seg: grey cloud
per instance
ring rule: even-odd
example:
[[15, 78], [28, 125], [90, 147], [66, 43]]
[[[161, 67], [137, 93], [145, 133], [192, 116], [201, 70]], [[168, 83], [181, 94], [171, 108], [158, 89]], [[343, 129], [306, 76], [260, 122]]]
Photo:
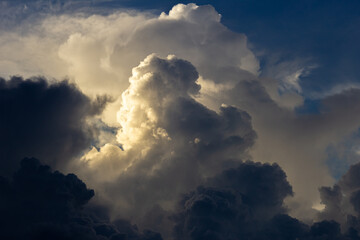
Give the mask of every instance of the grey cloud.
[[360, 164], [353, 164], [349, 169], [346, 174], [343, 175], [339, 182], [339, 184], [346, 192], [351, 191], [353, 191], [359, 188], [360, 188]]
[[[308, 204], [308, 206], [300, 209], [309, 208], [318, 201], [318, 187], [326, 185], [333, 184], [333, 180], [325, 163], [327, 159], [327, 150], [329, 146], [338, 143], [358, 129], [360, 117], [357, 113], [360, 104], [358, 89], [353, 89], [319, 100], [319, 112], [310, 114], [298, 114], [290, 109], [284, 108], [280, 106], [272, 99], [266, 86], [267, 79], [257, 79], [241, 80], [233, 89], [223, 91], [219, 94], [215, 95], [213, 102], [223, 102], [232, 104], [246, 111], [251, 115], [254, 128], [259, 136], [251, 154], [254, 159], [264, 162], [276, 162], [280, 164], [288, 174], [290, 183], [291, 183], [296, 193], [295, 200], [304, 204]], [[311, 215], [311, 213], [307, 213], [301, 216], [304, 213], [302, 209], [296, 214], [296, 208], [290, 207], [295, 210], [293, 214], [298, 217], [305, 217]], [[310, 186], [305, 183], [309, 178], [315, 183]]]
[[263, 227], [264, 223], [271, 220], [274, 216], [284, 213], [283, 202], [284, 198], [292, 194], [292, 189], [286, 179], [286, 175], [278, 165], [273, 165], [248, 162], [240, 164], [237, 168], [226, 170], [214, 178], [210, 179], [204, 186], [199, 187], [194, 191], [184, 196], [179, 205], [179, 211], [173, 218], [176, 223], [175, 230], [176, 239], [237, 239], [241, 238], [256, 239], [256, 235]]
[[360, 223], [359, 219], [360, 215], [360, 211], [359, 207], [360, 201], [360, 183], [359, 185], [360, 164], [358, 163], [351, 166], [348, 171], [342, 177], [333, 187], [322, 187], [320, 190], [322, 202], [325, 206], [324, 210], [320, 212], [318, 217], [321, 219], [331, 220], [335, 220], [341, 224], [341, 229], [346, 232], [346, 231], [350, 234], [360, 231]]
[[218, 176], [210, 180], [208, 184], [215, 187], [222, 189], [234, 190], [244, 196], [243, 202], [255, 210], [251, 213], [259, 218], [265, 219], [274, 215], [274, 213], [281, 213], [286, 211], [283, 208], [283, 201], [285, 197], [293, 195], [292, 188], [286, 178], [285, 172], [276, 164], [264, 164], [249, 162], [240, 164], [238, 168], [226, 170]]
[[25, 80], [20, 77], [12, 77], [10, 80], [0, 79], [0, 167], [0, 173], [8, 175], [12, 173], [17, 167], [21, 159], [25, 157], [34, 157], [46, 159], [48, 164], [54, 167], [64, 167], [68, 161], [78, 156], [91, 145], [97, 134], [96, 129], [91, 126], [87, 121], [88, 117], [93, 117], [101, 112], [107, 100], [106, 98], [99, 98], [95, 101], [91, 101], [88, 97], [81, 93], [75, 86], [64, 81], [50, 84], [43, 78], [39, 77]]
[[339, 185], [335, 185], [331, 188], [332, 187], [321, 187], [319, 190], [322, 203], [326, 206], [325, 207], [324, 211], [320, 212], [319, 215], [321, 219], [335, 220], [341, 223], [343, 223], [344, 220], [346, 216], [345, 215], [342, 209], [342, 205], [343, 197], [342, 191]]
[[316, 222], [310, 226], [288, 215], [283, 203], [285, 197], [292, 194], [291, 187], [287, 181], [285, 173], [277, 164], [273, 165], [248, 162], [241, 164], [236, 168], [225, 171], [194, 191], [184, 195], [179, 203], [177, 213], [170, 217], [175, 223], [173, 234], [175, 239], [191, 239], [195, 240], [206, 239], [220, 240], [225, 239], [280, 240], [332, 240], [351, 240], [360, 239], [357, 230], [353, 227], [342, 231], [338, 222], [331, 220]]
[[36, 240], [47, 239], [57, 239], [65, 240], [76, 239], [81, 240], [85, 239], [104, 240], [126, 239], [131, 240], [160, 240], [162, 239], [160, 234], [147, 230], [140, 232], [137, 227], [124, 220], [118, 220], [110, 222], [104, 209], [86, 204], [94, 195], [94, 191], [87, 188], [85, 184], [73, 174], [64, 175], [57, 171], [53, 172], [48, 166], [40, 164], [39, 160], [32, 158], [26, 158], [21, 163], [21, 167], [14, 175], [10, 181], [0, 176], [0, 208], [1, 212], [0, 225], [0, 237], [3, 239], [32, 239]]

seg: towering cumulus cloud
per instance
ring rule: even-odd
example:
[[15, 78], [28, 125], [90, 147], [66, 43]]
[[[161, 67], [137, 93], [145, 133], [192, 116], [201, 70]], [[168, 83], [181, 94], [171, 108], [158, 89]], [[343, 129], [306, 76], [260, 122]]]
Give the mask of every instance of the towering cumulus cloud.
[[209, 177], [211, 177], [225, 169], [235, 165], [240, 161], [248, 158], [247, 152], [254, 142], [256, 135], [251, 126], [250, 116], [245, 112], [231, 106], [222, 106], [218, 113], [211, 110], [194, 100], [193, 96], [199, 94], [200, 87], [197, 83], [198, 74], [193, 65], [186, 61], [170, 56], [165, 59], [160, 58], [154, 55], [149, 55], [139, 66], [133, 69], [133, 75], [130, 79], [130, 86], [122, 95], [123, 104], [118, 114], [119, 122], [122, 126], [117, 135], [118, 140], [122, 147], [108, 144], [99, 150], [94, 149], [82, 158], [89, 167], [90, 173], [85, 173], [84, 177], [91, 175], [87, 181], [100, 186], [102, 194], [118, 208], [118, 212], [128, 217], [139, 217], [149, 211], [157, 204], [170, 211], [179, 194], [192, 189]]

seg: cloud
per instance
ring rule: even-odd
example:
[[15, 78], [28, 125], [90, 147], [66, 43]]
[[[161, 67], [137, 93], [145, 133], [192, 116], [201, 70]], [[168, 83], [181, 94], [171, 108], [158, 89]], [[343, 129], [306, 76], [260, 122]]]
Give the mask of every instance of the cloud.
[[268, 58], [261, 69], [260, 77], [265, 79], [261, 82], [270, 96], [278, 105], [284, 108], [288, 108], [292, 110], [297, 107], [302, 106], [304, 102], [304, 95], [308, 94], [302, 90], [301, 84], [303, 79], [310, 75], [312, 71], [318, 67], [311, 59], [293, 58], [289, 59], [279, 54], [274, 54], [268, 53], [259, 57], [259, 58], [263, 57]]
[[245, 196], [243, 200], [250, 208], [254, 208], [251, 213], [259, 218], [266, 219], [268, 213], [271, 217], [274, 213], [269, 212], [270, 209], [276, 213], [284, 212], [283, 205], [283, 200], [288, 196], [293, 195], [292, 188], [287, 181], [285, 172], [276, 164], [264, 164], [249, 162], [244, 162], [239, 167], [232, 169], [226, 170], [214, 178], [208, 181], [208, 186], [229, 190], [233, 190]]
[[333, 187], [322, 187], [320, 190], [322, 202], [324, 209], [319, 213], [318, 218], [320, 219], [324, 219], [328, 221], [335, 220], [341, 224], [341, 229], [350, 233], [354, 234], [360, 231], [360, 223], [359, 219], [360, 215], [359, 202], [360, 184], [359, 183], [360, 164], [359, 163], [352, 165], [349, 169], [339, 180]]
[[139, 221], [157, 205], [167, 211], [172, 210], [179, 195], [192, 189], [203, 182], [206, 178], [211, 177], [249, 157], [247, 153], [255, 141], [256, 135], [251, 126], [251, 118], [247, 113], [232, 106], [222, 106], [217, 113], [197, 102], [193, 97], [199, 93], [200, 87], [196, 82], [198, 74], [195, 68], [190, 62], [171, 56], [164, 59], [154, 55], [149, 55], [133, 71], [133, 75], [130, 79], [130, 86], [122, 95], [123, 103], [118, 115], [121, 126], [117, 136], [118, 140], [122, 145], [124, 152], [118, 147], [107, 145], [98, 151], [94, 149], [83, 157], [84, 164], [89, 167], [82, 168], [81, 176], [99, 191], [99, 196], [113, 207], [113, 213]]
[[[341, 233], [339, 224], [334, 221], [323, 221], [315, 223], [310, 227], [296, 219], [287, 215], [283, 202], [285, 197], [292, 194], [292, 189], [287, 181], [284, 171], [276, 164], [265, 164], [249, 162], [244, 162], [233, 168], [226, 170], [214, 177], [209, 179], [192, 191], [183, 195], [175, 212], [167, 215], [174, 224], [172, 235], [173, 239], [233, 239], [242, 238], [271, 240], [276, 239], [297, 239], [306, 240], [325, 239], [354, 240], [360, 238], [354, 225], [345, 233]], [[85, 184], [73, 174], [65, 175], [57, 171], [53, 172], [48, 166], [42, 165], [37, 159], [27, 158], [21, 161], [21, 166], [10, 181], [0, 176], [0, 207], [2, 214], [0, 221], [0, 237], [7, 239], [21, 239], [25, 237], [29, 239], [92, 239], [96, 240], [117, 239], [148, 240], [162, 240], [161, 234], [149, 230], [140, 231], [137, 226], [119, 218], [110, 222], [105, 208], [87, 203], [94, 195], [94, 191], [87, 188]], [[343, 184], [353, 181], [358, 169], [355, 165], [343, 178]], [[353, 216], [351, 223], [357, 223]]]
[[182, 4], [178, 4], [173, 7], [169, 12], [169, 14], [164, 13], [164, 12], [160, 15], [159, 19], [168, 19], [183, 20], [191, 22], [198, 24], [207, 25], [211, 22], [220, 22], [221, 16], [219, 13], [217, 13], [213, 6], [209, 5], [205, 5], [200, 7], [193, 3], [191, 3], [186, 5]]
[[[291, 216], [312, 221], [317, 212], [310, 207], [320, 202], [318, 187], [332, 185], [334, 181], [326, 164], [328, 145], [335, 145], [358, 128], [358, 90], [340, 88], [329, 95], [321, 96], [318, 112], [310, 114], [299, 114], [296, 108], [304, 102], [299, 83], [312, 67], [297, 61], [279, 64], [275, 70], [265, 72], [277, 78], [266, 75], [249, 44], [246, 36], [229, 30], [221, 22], [221, 17], [213, 7], [178, 4], [168, 13], [157, 15], [152, 13], [123, 10], [97, 14], [86, 10], [74, 13], [70, 11], [58, 12], [54, 16], [50, 10], [40, 17], [34, 15], [12, 29], [4, 29], [0, 39], [0, 51], [4, 53], [0, 59], [0, 74], [4, 76], [19, 74], [29, 76], [38, 74], [59, 78], [66, 76], [91, 98], [100, 93], [110, 94], [115, 102], [106, 106], [95, 128], [105, 129], [107, 133], [95, 138], [99, 144], [76, 161], [69, 160], [75, 153], [64, 156], [61, 161], [70, 161], [72, 169], [100, 192], [98, 198], [112, 206], [113, 214], [133, 218], [140, 222], [144, 214], [156, 218], [172, 209], [179, 194], [193, 190], [207, 179], [237, 165], [242, 160], [250, 159], [262, 162], [278, 163], [286, 172], [295, 196], [284, 200], [291, 211]], [[74, 119], [76, 129], [89, 130], [87, 125]], [[56, 154], [43, 156], [50, 163]], [[86, 142], [81, 149], [91, 144], [85, 136]], [[286, 218], [279, 217], [275, 222]], [[157, 215], [155, 209], [162, 213]], [[255, 130], [257, 137], [255, 144]]]
[[[353, 89], [319, 100], [318, 112], [309, 114], [299, 114], [295, 111], [280, 106], [272, 99], [263, 83], [267, 79], [255, 78], [254, 79], [241, 81], [234, 87], [230, 89], [225, 89], [219, 93], [207, 95], [208, 101], [218, 104], [224, 102], [239, 107], [250, 114], [254, 128], [258, 135], [256, 143], [251, 154], [254, 160], [265, 162], [276, 162], [285, 170], [294, 189], [295, 194], [293, 199], [289, 199], [289, 205], [293, 210], [292, 214], [301, 218], [315, 214], [308, 212], [303, 215], [305, 209], [310, 209], [312, 205], [319, 202], [318, 187], [334, 184], [326, 163], [328, 147], [341, 141], [358, 129], [359, 115], [357, 115], [359, 103], [357, 89]], [[304, 205], [298, 213], [294, 200]], [[309, 187], [306, 179], [312, 179], [312, 183]]]
[[264, 239], [269, 240], [282, 239], [286, 240], [295, 239], [307, 240], [324, 239], [358, 239], [359, 237], [355, 229], [342, 234], [339, 223], [335, 221], [321, 221], [309, 226], [295, 218], [289, 216], [283, 204], [285, 197], [292, 194], [292, 190], [286, 178], [284, 171], [276, 164], [271, 165], [249, 162], [244, 162], [236, 168], [225, 171], [194, 191], [185, 194], [179, 203], [177, 212], [170, 218], [175, 222], [174, 233], [174, 239], [196, 239]]
[[[44, 14], [33, 16], [15, 28], [5, 30], [0, 39], [2, 52], [8, 56], [1, 59], [0, 74], [5, 77], [16, 74], [21, 74], [27, 77], [36, 74], [40, 74], [57, 78], [68, 76], [79, 85], [82, 90], [89, 94], [103, 93], [119, 95], [127, 88], [128, 78], [131, 74], [131, 69], [152, 52], [164, 57], [170, 54], [174, 54], [179, 57], [190, 60], [196, 67], [202, 71], [205, 77], [210, 74], [214, 75], [219, 70], [223, 71], [234, 66], [253, 73], [257, 73], [259, 69], [259, 64], [253, 53], [247, 48], [247, 40], [245, 35], [232, 32], [220, 23], [219, 15], [212, 6], [183, 5], [179, 4], [172, 11], [156, 16], [148, 12], [139, 12], [126, 10], [100, 15], [85, 11], [66, 14], [66, 10], [63, 14], [56, 15], [43, 9]], [[213, 78], [216, 82], [221, 79]]]
[[256, 232], [263, 228], [263, 224], [273, 218], [275, 215], [285, 213], [283, 206], [283, 201], [285, 197], [292, 194], [292, 189], [286, 179], [286, 176], [279, 166], [267, 164], [263, 165], [259, 163], [246, 162], [240, 164], [235, 168], [227, 170], [214, 178], [209, 180], [206, 184], [185, 195], [180, 202], [178, 213], [173, 216], [175, 223], [175, 239], [237, 239], [242, 238], [255, 239]]
[[101, 213], [101, 208], [87, 207], [87, 203], [94, 195], [94, 190], [87, 189], [86, 185], [73, 174], [64, 175], [58, 171], [52, 172], [48, 166], [40, 164], [39, 160], [32, 158], [26, 158], [21, 163], [21, 167], [14, 175], [11, 182], [0, 176], [0, 190], [1, 194], [0, 201], [1, 216], [0, 223], [0, 237], [4, 239], [90, 239], [98, 240], [115, 239], [158, 240], [162, 240], [161, 236], [157, 233], [147, 230], [142, 233], [138, 231], [137, 227], [124, 220], [118, 220], [112, 223], [105, 218], [100, 217], [106, 213]]
[[101, 112], [107, 100], [105, 97], [99, 97], [96, 101], [92, 101], [78, 90], [75, 86], [65, 81], [49, 83], [44, 78], [38, 77], [30, 79], [24, 79], [20, 77], [13, 77], [8, 80], [0, 78], [0, 143], [1, 147], [0, 152], [0, 174], [11, 175], [16, 170], [21, 159], [25, 157], [34, 157], [46, 159], [48, 164], [54, 167], [65, 167], [67, 163], [75, 157], [77, 157], [93, 143], [96, 138], [98, 132], [88, 120]]

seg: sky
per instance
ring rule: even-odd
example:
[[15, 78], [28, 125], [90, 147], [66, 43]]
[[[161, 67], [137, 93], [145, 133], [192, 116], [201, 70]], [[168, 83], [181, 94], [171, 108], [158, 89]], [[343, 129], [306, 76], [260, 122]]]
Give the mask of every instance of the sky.
[[6, 1], [0, 0], [0, 154], [0, 239], [131, 239], [136, 240], [273, 239], [360, 239], [360, 113], [360, 60], [359, 1], [290, 1], [240, 0], [178, 1], [112, 0]]

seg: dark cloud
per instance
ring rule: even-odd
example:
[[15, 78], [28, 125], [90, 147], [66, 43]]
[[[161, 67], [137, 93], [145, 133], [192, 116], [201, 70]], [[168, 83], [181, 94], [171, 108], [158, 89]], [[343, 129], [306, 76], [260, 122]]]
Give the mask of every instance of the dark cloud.
[[360, 164], [358, 163], [353, 165], [349, 168], [349, 169], [346, 174], [343, 175], [339, 182], [339, 183], [344, 190], [347, 191], [352, 191], [356, 190], [360, 188]]
[[287, 181], [285, 174], [277, 164], [273, 165], [247, 162], [242, 164], [237, 168], [226, 170], [216, 177], [210, 180], [206, 186], [202, 186], [184, 196], [180, 203], [180, 211], [173, 217], [176, 223], [175, 230], [176, 239], [237, 239], [242, 238], [249, 239], [253, 239], [256, 232], [262, 227], [261, 225], [273, 218], [276, 215], [286, 212], [282, 205], [285, 197], [291, 195], [292, 191], [291, 187]]
[[[328, 223], [321, 228], [330, 229], [328, 235], [336, 235], [333, 231], [341, 226], [341, 230], [346, 233], [349, 239], [359, 239], [360, 225], [360, 183], [359, 179], [360, 173], [360, 162], [351, 166], [349, 169], [333, 187], [324, 187], [320, 188], [321, 200], [325, 206], [324, 210], [320, 212], [318, 217], [321, 219], [325, 219]], [[338, 221], [337, 226], [333, 221]], [[334, 240], [338, 238], [330, 238]], [[332, 227], [327, 225], [333, 225]]]
[[339, 223], [338, 223], [334, 221], [324, 221], [316, 223], [311, 227], [310, 232], [313, 237], [309, 239], [325, 239], [330, 240], [335, 239], [341, 239], [341, 232]]
[[339, 223], [333, 220], [314, 223], [311, 227], [286, 214], [286, 209], [283, 205], [284, 198], [292, 194], [292, 189], [286, 179], [286, 175], [278, 165], [263, 164], [247, 162], [241, 164], [238, 168], [224, 171], [223, 173], [212, 179], [204, 186], [200, 186], [196, 190], [184, 195], [179, 204], [179, 211], [170, 218], [175, 222], [174, 233], [175, 239], [191, 239], [195, 240], [206, 239], [220, 240], [224, 239], [283, 240], [299, 239], [304, 240], [359, 239], [356, 228], [352, 228], [342, 233]]
[[98, 240], [103, 239], [162, 240], [161, 236], [157, 233], [147, 230], [142, 233], [135, 226], [124, 220], [117, 220], [110, 224], [103, 209], [87, 207], [87, 203], [94, 195], [94, 191], [87, 188], [86, 185], [73, 174], [64, 175], [58, 171], [52, 172], [49, 166], [41, 165], [37, 159], [31, 158], [26, 158], [21, 163], [21, 168], [14, 175], [11, 182], [4, 178], [0, 178], [0, 209], [1, 213], [0, 224], [0, 239], [7, 239], [94, 239]]
[[320, 212], [319, 214], [321, 219], [331, 219], [336, 220], [340, 222], [342, 221], [344, 217], [344, 213], [343, 213], [341, 208], [342, 208], [341, 204], [343, 200], [342, 192], [340, 186], [336, 185], [333, 187], [321, 187], [319, 190], [322, 203], [323, 204], [325, 205], [325, 211]]
[[25, 157], [34, 157], [42, 159], [46, 159], [46, 163], [54, 167], [60, 167], [91, 145], [96, 132], [87, 121], [87, 117], [94, 116], [101, 112], [107, 100], [106, 98], [102, 97], [93, 102], [73, 85], [65, 81], [49, 84], [44, 78], [38, 77], [24, 80], [22, 77], [13, 77], [8, 80], [0, 78], [0, 174], [10, 175], [18, 166], [19, 161]]
[[256, 239], [275, 239], [279, 240], [302, 239], [306, 238], [308, 233], [309, 227], [300, 221], [285, 214], [279, 214], [274, 216], [271, 220], [267, 222], [263, 225], [263, 229], [257, 233]]
[[209, 181], [209, 185], [218, 188], [236, 191], [242, 195], [242, 201], [250, 207], [253, 215], [259, 218], [265, 219], [272, 216], [277, 213], [286, 212], [283, 208], [283, 202], [284, 198], [293, 194], [291, 185], [287, 181], [285, 172], [276, 164], [266, 164], [247, 162], [234, 169], [226, 170], [218, 176]]
[[[220, 108], [218, 113], [208, 109], [204, 105], [200, 104], [192, 99], [187, 98], [177, 98], [165, 110], [164, 127], [172, 138], [176, 140], [180, 140], [178, 144], [182, 148], [188, 146], [188, 150], [193, 156], [189, 157], [194, 161], [201, 165], [204, 170], [208, 168], [209, 173], [217, 169], [212, 166], [226, 167], [219, 165], [228, 163], [230, 161], [238, 161], [240, 154], [245, 153], [255, 142], [256, 134], [252, 127], [250, 114], [235, 107], [224, 105]], [[220, 158], [225, 160], [219, 161]]]

